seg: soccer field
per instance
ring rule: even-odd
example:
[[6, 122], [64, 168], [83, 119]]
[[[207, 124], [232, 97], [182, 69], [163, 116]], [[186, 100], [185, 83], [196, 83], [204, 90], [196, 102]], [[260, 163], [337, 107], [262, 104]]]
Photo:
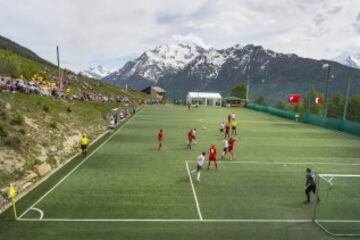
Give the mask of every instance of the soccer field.
[[[313, 222], [315, 204], [303, 205], [304, 195], [305, 168], [309, 167], [319, 174], [360, 175], [360, 138], [308, 125], [245, 109], [203, 108], [187, 110], [184, 106], [147, 106], [113, 133], [92, 147], [87, 159], [76, 158], [17, 203], [19, 220], [11, 220], [11, 210], [0, 215], [0, 239], [186, 239], [330, 239], [334, 238]], [[359, 233], [360, 225], [360, 178], [336, 178], [321, 180], [320, 202], [317, 211], [319, 218], [334, 220], [322, 224], [327, 230], [342, 233]], [[213, 168], [203, 171], [200, 183], [189, 177], [189, 170], [195, 169], [195, 157], [214, 143], [221, 153], [223, 136], [219, 134], [219, 125], [231, 111], [236, 111], [238, 132], [235, 147], [235, 161], [221, 160], [218, 172]], [[192, 150], [186, 149], [186, 133], [193, 127], [197, 127], [197, 143]], [[157, 151], [156, 134], [160, 128], [164, 130], [165, 136], [163, 150]]]

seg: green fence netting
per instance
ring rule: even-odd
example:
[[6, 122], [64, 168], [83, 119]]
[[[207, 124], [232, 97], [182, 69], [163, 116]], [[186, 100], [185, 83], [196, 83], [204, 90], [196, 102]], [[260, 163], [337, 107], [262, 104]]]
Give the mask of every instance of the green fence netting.
[[252, 103], [247, 103], [246, 106], [247, 108], [252, 109], [258, 111], [265, 112], [274, 115], [289, 119], [294, 120], [296, 119], [296, 115], [295, 113], [284, 110], [278, 109], [270, 106], [266, 106]]
[[[308, 113], [301, 113], [300, 116], [300, 120], [301, 122], [315, 125], [321, 127], [334, 130], [343, 132], [358, 136], [360, 136], [360, 123], [348, 120], [339, 119], [333, 118], [325, 118], [314, 114]], [[247, 108], [262, 112], [265, 112], [274, 115], [289, 119], [296, 120], [298, 114], [284, 110], [279, 109], [269, 106], [265, 106], [252, 103], [247, 103], [246, 106]]]

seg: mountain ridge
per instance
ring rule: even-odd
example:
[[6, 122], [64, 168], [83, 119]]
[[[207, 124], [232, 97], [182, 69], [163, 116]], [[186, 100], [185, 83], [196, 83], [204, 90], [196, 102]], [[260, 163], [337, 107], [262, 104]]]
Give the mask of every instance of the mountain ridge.
[[[176, 46], [172, 46], [170, 53], [158, 51], [155, 49], [168, 49], [168, 47], [159, 47], [146, 51], [136, 59], [125, 64], [124, 67], [104, 78], [107, 83], [139, 89], [156, 84], [168, 91], [168, 98], [184, 98], [188, 91], [216, 91], [228, 96], [232, 87], [239, 83], [246, 83], [249, 79], [251, 87], [251, 97], [255, 98], [262, 95], [266, 97], [272, 102], [282, 99], [286, 99], [287, 94], [294, 93], [304, 94], [308, 90], [311, 82], [315, 83], [319, 88], [323, 89], [325, 84], [325, 72], [321, 65], [326, 63], [331, 65], [333, 78], [330, 89], [330, 94], [334, 94], [337, 89], [343, 90], [346, 86], [346, 79], [351, 78], [360, 79], [360, 70], [348, 67], [331, 60], [319, 60], [301, 57], [293, 53], [286, 54], [277, 52], [252, 44], [242, 46], [238, 44], [228, 48], [219, 50], [212, 48], [207, 49], [191, 46], [185, 47], [186, 44], [179, 45], [176, 51]], [[192, 50], [188, 53], [190, 57], [176, 65], [166, 64], [180, 58], [185, 54], [175, 55], [185, 48]], [[149, 51], [153, 54], [160, 52], [159, 56], [148, 56]], [[152, 74], [152, 78], [147, 77]]]

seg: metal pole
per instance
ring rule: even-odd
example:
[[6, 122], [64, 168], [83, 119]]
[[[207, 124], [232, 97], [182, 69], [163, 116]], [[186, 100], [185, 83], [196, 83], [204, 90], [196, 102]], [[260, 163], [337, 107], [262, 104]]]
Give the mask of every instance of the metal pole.
[[246, 94], [246, 99], [248, 102], [249, 98], [249, 94], [250, 86], [249, 76], [247, 79]]
[[347, 84], [347, 88], [345, 101], [343, 115], [343, 119], [346, 120], [347, 112], [348, 104], [350, 95], [351, 79], [352, 78], [348, 78]]
[[328, 90], [329, 86], [330, 74], [331, 69], [330, 65], [327, 65], [327, 73], [326, 84], [324, 106], [324, 115], [325, 119], [327, 117], [328, 105]]
[[310, 114], [311, 112], [312, 95], [313, 85], [313, 80], [311, 77], [310, 88], [309, 86], [308, 101], [308, 106], [307, 113]]
[[58, 69], [58, 74], [59, 86], [60, 88], [60, 82], [61, 74], [60, 63], [59, 48], [57, 45], [56, 49], [57, 53], [57, 57]]

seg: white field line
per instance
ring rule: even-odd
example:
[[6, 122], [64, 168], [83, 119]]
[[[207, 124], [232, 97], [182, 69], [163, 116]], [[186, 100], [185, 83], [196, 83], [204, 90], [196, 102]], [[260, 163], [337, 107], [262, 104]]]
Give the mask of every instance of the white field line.
[[[360, 236], [360, 232], [359, 234], [349, 234], [343, 233], [345, 234], [337, 233], [333, 233], [333, 232], [329, 230], [320, 223], [319, 221], [325, 221], [323, 220], [315, 220], [314, 222], [326, 233], [332, 236], [339, 237], [355, 237]], [[335, 223], [337, 223], [336, 221]]]
[[360, 174], [319, 174], [320, 177], [329, 177], [334, 178], [332, 177], [347, 178], [360, 178]]
[[332, 220], [320, 219], [315, 220], [318, 222], [329, 223], [360, 223], [360, 219], [355, 219], [339, 220]]
[[42, 220], [44, 216], [44, 214], [42, 210], [38, 208], [32, 208], [29, 210], [33, 210], [36, 211], [40, 213], [40, 217], [39, 220]]
[[[64, 161], [56, 168], [47, 175], [38, 181], [32, 186], [28, 189], [16, 196], [16, 202], [18, 201], [24, 197], [30, 192], [32, 191], [49, 178], [61, 169], [79, 155], [78, 153]], [[91, 146], [108, 133], [109, 133], [109, 130], [106, 130], [106, 131], [97, 137], [93, 142], [88, 145]], [[0, 214], [5, 211], [11, 206], [11, 202], [8, 203], [4, 205], [6, 206], [2, 206], [0, 210]]]
[[[21, 219], [27, 212], [33, 208], [49, 194], [54, 190], [64, 181], [74, 172], [83, 164], [92, 156], [103, 146], [110, 140], [111, 140], [113, 136], [115, 136], [117, 132], [121, 129], [128, 123], [130, 119], [127, 121], [115, 131], [113, 132], [111, 136], [107, 139], [100, 145], [95, 149], [84, 159], [75, 167], [58, 182], [41, 197], [32, 205], [24, 212], [19, 216], [19, 219]], [[143, 108], [139, 111], [140, 112]]]
[[250, 164], [269, 165], [324, 165], [343, 166], [360, 166], [360, 163], [341, 163], [323, 162], [271, 162], [253, 161], [217, 161], [221, 164]]
[[310, 219], [79, 219], [57, 218], [47, 218], [39, 219], [23, 218], [18, 221], [51, 222], [191, 222], [212, 223], [210, 222], [217, 223], [272, 223], [309, 223], [314, 222]]
[[199, 217], [200, 220], [204, 220], [203, 219], [200, 208], [196, 192], [194, 186], [191, 175], [190, 171], [187, 160], [185, 163], [189, 179], [192, 189], [197, 210]]

